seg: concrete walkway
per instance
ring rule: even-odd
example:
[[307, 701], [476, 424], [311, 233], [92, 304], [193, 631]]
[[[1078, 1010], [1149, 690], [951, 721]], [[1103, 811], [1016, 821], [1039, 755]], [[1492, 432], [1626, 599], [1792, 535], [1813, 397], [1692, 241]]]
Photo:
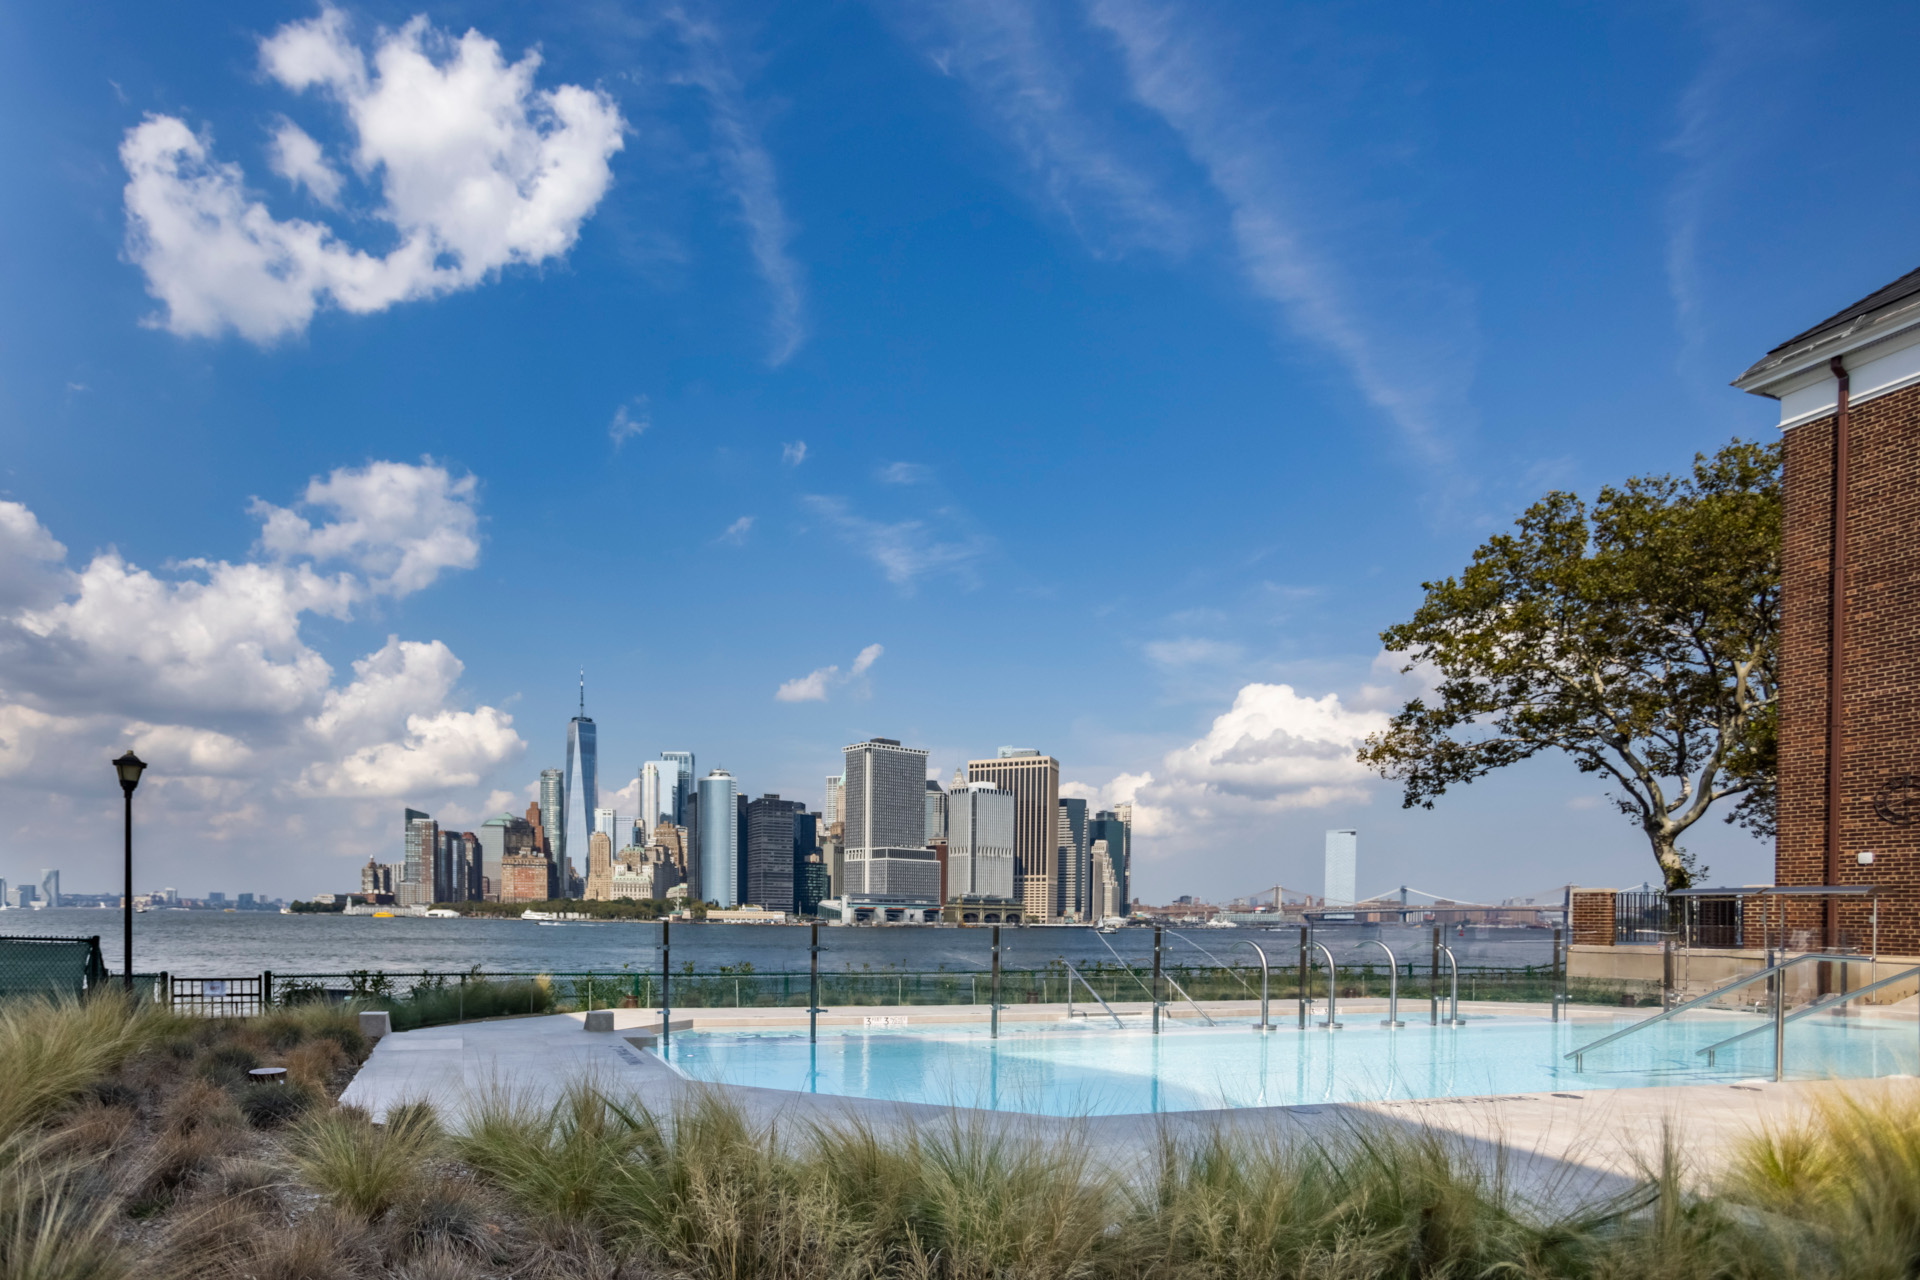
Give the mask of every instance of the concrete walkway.
[[[1086, 1117], [1036, 1116], [692, 1082], [665, 1064], [648, 1047], [659, 1026], [657, 1011], [616, 1009], [614, 1033], [585, 1033], [582, 1013], [505, 1019], [393, 1034], [382, 1039], [341, 1099], [381, 1117], [401, 1102], [429, 1101], [454, 1126], [491, 1098], [544, 1109], [560, 1099], [570, 1084], [587, 1081], [613, 1095], [664, 1112], [708, 1090], [721, 1094], [757, 1122], [804, 1133], [806, 1124], [860, 1123], [884, 1131], [960, 1126], [1040, 1140], [1081, 1142], [1090, 1156], [1120, 1170], [1142, 1170], [1142, 1153], [1164, 1138], [1189, 1141], [1217, 1132], [1252, 1139], [1336, 1139], [1356, 1129], [1442, 1136], [1536, 1204], [1564, 1206], [1622, 1193], [1659, 1165], [1668, 1133], [1692, 1177], [1713, 1178], [1748, 1136], [1801, 1119], [1821, 1096], [1842, 1087], [1857, 1095], [1920, 1088], [1911, 1078], [1830, 1084], [1752, 1082], [1631, 1089]], [[821, 1016], [821, 1026], [861, 1026], [896, 1017], [915, 1025], [984, 1021], [984, 1008], [912, 1006], [840, 1009]], [[675, 1030], [806, 1026], [793, 1009], [696, 1009], [675, 1012]], [[1025, 1005], [1002, 1011], [1003, 1023], [1060, 1020], [1066, 1006]], [[1547, 1016], [1546, 1006], [1463, 1002], [1464, 1013]], [[1255, 1004], [1222, 1002], [1205, 1006], [1213, 1016], [1255, 1017]], [[1341, 1001], [1343, 1017], [1384, 1010], [1384, 1001]], [[1615, 1010], [1574, 1010], [1574, 1019], [1611, 1018]], [[1402, 1006], [1402, 1018], [1426, 1020], [1424, 1004]], [[1295, 1006], [1289, 1001], [1277, 1023], [1296, 1026]], [[1115, 1006], [1129, 1024], [1146, 1009]]]

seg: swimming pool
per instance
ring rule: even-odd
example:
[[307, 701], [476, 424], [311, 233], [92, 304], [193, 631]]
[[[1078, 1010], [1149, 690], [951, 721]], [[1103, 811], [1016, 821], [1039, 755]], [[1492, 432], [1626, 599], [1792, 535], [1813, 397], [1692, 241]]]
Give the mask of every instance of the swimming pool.
[[[1713, 1068], [1694, 1051], [1761, 1022], [1752, 1016], [1710, 1013], [1671, 1020], [1593, 1053], [1579, 1072], [1562, 1055], [1638, 1018], [1555, 1023], [1541, 1018], [1489, 1017], [1458, 1027], [1412, 1024], [1397, 1030], [1354, 1024], [1338, 1031], [1288, 1029], [1258, 1035], [1246, 1024], [1171, 1028], [1156, 1037], [1146, 1030], [1077, 1023], [1003, 1029], [996, 1041], [985, 1030], [948, 1027], [822, 1030], [816, 1044], [802, 1031], [708, 1031], [675, 1034], [664, 1057], [682, 1076], [706, 1082], [1050, 1115], [1106, 1115], [1407, 1098], [1430, 1098], [1710, 1083], [1773, 1077], [1770, 1030], [1719, 1052]], [[1790, 1024], [1787, 1031], [1788, 1078], [1854, 1078], [1920, 1073], [1920, 1033], [1912, 1022], [1823, 1017]]]

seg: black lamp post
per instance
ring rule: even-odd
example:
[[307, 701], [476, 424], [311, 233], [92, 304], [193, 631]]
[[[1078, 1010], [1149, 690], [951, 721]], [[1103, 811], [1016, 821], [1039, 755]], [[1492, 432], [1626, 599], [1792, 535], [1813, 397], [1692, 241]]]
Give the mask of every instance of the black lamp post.
[[123, 968], [125, 988], [130, 998], [133, 991], [133, 913], [132, 841], [133, 819], [132, 799], [146, 765], [131, 749], [113, 762], [122, 788], [125, 802], [124, 883], [123, 915], [124, 925], [123, 948]]

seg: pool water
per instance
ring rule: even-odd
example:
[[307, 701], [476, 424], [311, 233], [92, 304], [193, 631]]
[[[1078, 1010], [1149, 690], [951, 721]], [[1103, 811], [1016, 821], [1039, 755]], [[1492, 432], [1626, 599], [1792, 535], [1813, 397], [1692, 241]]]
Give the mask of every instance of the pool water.
[[[804, 1031], [687, 1032], [673, 1035], [665, 1058], [681, 1075], [701, 1081], [846, 1096], [1055, 1115], [1107, 1115], [1406, 1098], [1434, 1098], [1772, 1079], [1772, 1029], [1718, 1052], [1712, 1068], [1694, 1051], [1763, 1021], [1748, 1015], [1707, 1013], [1668, 1021], [1592, 1053], [1579, 1071], [1563, 1055], [1639, 1018], [1554, 1023], [1541, 1018], [1489, 1017], [1456, 1028], [1415, 1023], [1394, 1031], [1353, 1021], [1340, 1031], [1286, 1029], [1259, 1035], [1247, 1023], [1169, 1028], [1160, 1035], [1103, 1022], [1007, 1027], [993, 1040], [985, 1028], [824, 1029], [812, 1044]], [[1911, 1022], [1816, 1017], [1788, 1024], [1787, 1078], [1851, 1078], [1920, 1073], [1920, 1030]]]

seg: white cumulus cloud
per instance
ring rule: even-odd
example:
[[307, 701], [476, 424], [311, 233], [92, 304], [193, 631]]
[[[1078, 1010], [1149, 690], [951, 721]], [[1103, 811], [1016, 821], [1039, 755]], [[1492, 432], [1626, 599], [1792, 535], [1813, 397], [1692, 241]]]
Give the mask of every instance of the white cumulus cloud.
[[[195, 559], [151, 570], [109, 547], [70, 569], [64, 549], [24, 505], [0, 504], [0, 839], [18, 848], [59, 842], [72, 847], [71, 878], [105, 875], [87, 851], [109, 849], [119, 801], [106, 761], [131, 747], [151, 764], [140, 792], [148, 858], [172, 880], [210, 864], [259, 867], [259, 888], [285, 880], [287, 866], [333, 867], [332, 858], [391, 860], [398, 805], [457, 799], [525, 749], [506, 712], [463, 699], [457, 687], [463, 666], [444, 643], [393, 638], [356, 662], [344, 683], [305, 633], [309, 616], [348, 617], [356, 601], [421, 589], [444, 572], [476, 563], [474, 484], [433, 465], [375, 462], [312, 481], [299, 504], [334, 517], [316, 522], [262, 501], [253, 506], [264, 525], [254, 559]], [[324, 879], [348, 885], [346, 870], [328, 870]]]
[[863, 677], [884, 653], [884, 646], [875, 643], [864, 647], [856, 656], [849, 670], [843, 674], [837, 664], [817, 668], [806, 675], [789, 680], [780, 685], [774, 695], [776, 700], [791, 703], [828, 700], [831, 691]]
[[[122, 141], [129, 255], [164, 308], [155, 322], [180, 335], [214, 336], [230, 329], [259, 344], [303, 331], [320, 305], [363, 314], [473, 286], [509, 265], [539, 263], [566, 253], [611, 183], [610, 157], [623, 147], [621, 114], [605, 94], [573, 85], [537, 89], [538, 53], [508, 63], [496, 42], [472, 30], [455, 39], [418, 17], [362, 49], [339, 9], [326, 8], [315, 18], [286, 25], [261, 43], [261, 63], [267, 74], [290, 91], [316, 91], [343, 115], [348, 135], [342, 159], [377, 198], [340, 225], [277, 217], [249, 192], [240, 167], [217, 159], [210, 140], [173, 115], [150, 115]], [[289, 121], [275, 133], [271, 153], [274, 170], [327, 204], [339, 199], [345, 181], [319, 142]], [[346, 242], [343, 229], [383, 223], [384, 252], [373, 254]]]

